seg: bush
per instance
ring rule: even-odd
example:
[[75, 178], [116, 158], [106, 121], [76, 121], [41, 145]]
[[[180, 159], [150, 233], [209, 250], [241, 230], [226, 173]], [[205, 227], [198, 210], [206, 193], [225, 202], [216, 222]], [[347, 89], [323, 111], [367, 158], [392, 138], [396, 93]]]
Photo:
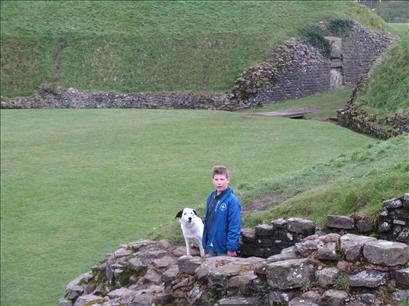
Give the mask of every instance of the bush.
[[352, 27], [352, 21], [350, 20], [341, 19], [337, 18], [338, 19], [333, 19], [328, 22], [327, 29], [330, 33], [336, 36], [343, 37], [347, 37], [351, 31]]
[[318, 49], [323, 56], [329, 58], [331, 53], [331, 46], [328, 40], [326, 40], [323, 36], [327, 34], [326, 29], [320, 27], [316, 25], [311, 25], [301, 30], [301, 37], [304, 42]]

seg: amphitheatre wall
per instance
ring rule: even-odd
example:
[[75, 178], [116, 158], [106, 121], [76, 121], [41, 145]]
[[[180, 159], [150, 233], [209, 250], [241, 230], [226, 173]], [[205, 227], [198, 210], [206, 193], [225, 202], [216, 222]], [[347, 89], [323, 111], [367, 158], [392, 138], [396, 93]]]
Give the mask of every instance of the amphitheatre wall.
[[87, 91], [71, 88], [66, 89], [56, 88], [44, 83], [33, 97], [19, 98], [1, 98], [1, 108], [128, 108], [169, 108], [235, 110], [279, 102], [311, 95], [348, 85], [356, 84], [359, 79], [369, 68], [374, 59], [388, 47], [397, 38], [391, 35], [383, 35], [379, 33], [370, 32], [354, 21], [349, 34], [345, 37], [326, 37], [332, 45], [331, 54], [327, 57], [320, 54], [319, 50], [296, 39], [291, 39], [272, 51], [271, 57], [264, 62], [246, 70], [238, 77], [233, 88], [229, 92], [222, 94], [195, 94], [190, 92], [152, 93], [132, 93], [124, 94], [113, 92], [97, 92]]

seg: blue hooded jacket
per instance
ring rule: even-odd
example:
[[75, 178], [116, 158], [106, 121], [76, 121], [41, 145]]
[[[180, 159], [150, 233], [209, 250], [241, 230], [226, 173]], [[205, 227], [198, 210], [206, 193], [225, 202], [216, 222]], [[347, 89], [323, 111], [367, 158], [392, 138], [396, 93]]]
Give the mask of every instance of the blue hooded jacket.
[[216, 202], [214, 219], [209, 236], [207, 235], [206, 230], [209, 212], [209, 206], [216, 195], [216, 191], [211, 192], [208, 197], [206, 207], [206, 212], [204, 222], [204, 231], [202, 240], [204, 249], [212, 249], [215, 253], [227, 253], [227, 251], [237, 251], [239, 246], [240, 232], [240, 202], [234, 194], [233, 190], [229, 187], [224, 195]]

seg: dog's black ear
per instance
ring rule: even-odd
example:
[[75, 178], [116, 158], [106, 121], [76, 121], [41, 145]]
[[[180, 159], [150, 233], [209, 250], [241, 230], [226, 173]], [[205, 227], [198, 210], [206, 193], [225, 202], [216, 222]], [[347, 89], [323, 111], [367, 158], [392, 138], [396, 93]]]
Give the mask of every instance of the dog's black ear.
[[197, 214], [197, 213], [194, 209], [193, 211], [196, 216]]
[[181, 218], [182, 217], [183, 209], [179, 211], [175, 217], [176, 218]]

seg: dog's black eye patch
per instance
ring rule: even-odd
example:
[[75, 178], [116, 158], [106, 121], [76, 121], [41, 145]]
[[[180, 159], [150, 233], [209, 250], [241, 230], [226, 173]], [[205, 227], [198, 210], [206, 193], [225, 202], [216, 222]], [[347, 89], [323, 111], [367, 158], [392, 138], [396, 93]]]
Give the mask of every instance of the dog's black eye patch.
[[182, 216], [183, 210], [180, 210], [175, 217], [176, 218], [181, 218]]

